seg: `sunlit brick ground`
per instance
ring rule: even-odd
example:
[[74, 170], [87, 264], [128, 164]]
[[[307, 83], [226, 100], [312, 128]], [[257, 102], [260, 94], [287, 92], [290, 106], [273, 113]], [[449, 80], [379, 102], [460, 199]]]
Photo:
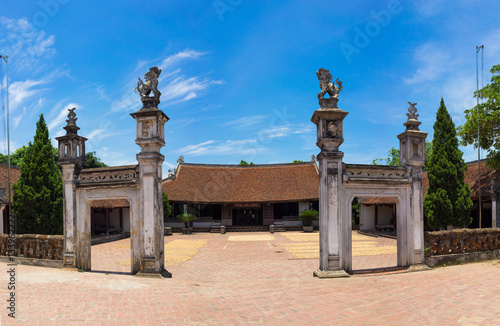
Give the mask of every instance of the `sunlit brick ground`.
[[[312, 277], [312, 273], [318, 266], [316, 235], [287, 232], [283, 233], [245, 233], [176, 235], [165, 237], [167, 269], [173, 274], [173, 279], [148, 279], [129, 275], [130, 265], [126, 263], [130, 256], [129, 239], [92, 246], [92, 271], [83, 273], [42, 267], [17, 266], [17, 317], [15, 321], [6, 317], [7, 309], [0, 311], [3, 325], [15, 324], [38, 325], [333, 325], [500, 325], [500, 261], [448, 267], [422, 272], [359, 276], [341, 279], [320, 279]], [[362, 237], [353, 232], [353, 265], [355, 269], [396, 266], [396, 257], [394, 253], [395, 239]], [[0, 298], [8, 299], [6, 264], [2, 263], [0, 277], [1, 287]]]

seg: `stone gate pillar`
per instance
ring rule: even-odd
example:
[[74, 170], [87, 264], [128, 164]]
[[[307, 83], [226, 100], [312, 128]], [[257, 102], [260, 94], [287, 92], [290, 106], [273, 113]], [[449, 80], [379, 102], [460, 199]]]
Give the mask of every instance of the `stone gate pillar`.
[[[141, 152], [136, 156], [139, 163], [140, 184], [139, 193], [141, 230], [140, 247], [140, 271], [137, 275], [154, 275], [168, 277], [172, 276], [164, 268], [164, 241], [162, 187], [162, 165], [164, 157], [159, 150], [165, 145], [164, 136], [164, 125], [169, 119], [164, 112], [158, 109], [160, 93], [156, 88], [157, 78], [162, 71], [155, 67], [146, 74], [146, 84], [140, 82], [137, 88], [141, 92], [142, 109], [130, 115], [136, 120], [136, 142], [141, 148]], [[147, 96], [153, 91], [154, 97]]]
[[[322, 150], [317, 157], [319, 164], [319, 215], [320, 237], [320, 267], [313, 274], [319, 277], [347, 277], [342, 255], [345, 236], [348, 227], [341, 217], [342, 193], [342, 164], [343, 152], [339, 151], [339, 147], [343, 142], [343, 119], [347, 116], [348, 112], [341, 110], [337, 106], [339, 92], [342, 88], [342, 82], [337, 79], [337, 86], [332, 81], [332, 77], [328, 70], [321, 68], [317, 73], [322, 91], [318, 95], [320, 108], [314, 112], [311, 121], [317, 125], [317, 146]], [[330, 98], [324, 97], [327, 92]]]
[[500, 228], [500, 179], [492, 179], [491, 184], [491, 188], [492, 210], [492, 227], [495, 228]]
[[[400, 262], [405, 266], [419, 265], [424, 263], [424, 227], [423, 204], [422, 168], [425, 163], [425, 142], [427, 133], [420, 131], [417, 111], [415, 107], [416, 103], [407, 102], [411, 105], [407, 112], [408, 120], [403, 124], [406, 128], [406, 131], [397, 136], [400, 141], [400, 161], [402, 166], [406, 167], [409, 176], [411, 180], [409, 204], [409, 216], [407, 216], [407, 236], [408, 240], [399, 247], [408, 252], [409, 262]], [[403, 237], [398, 234], [398, 241], [404, 241]]]
[[82, 267], [84, 264], [77, 263], [78, 255], [77, 231], [77, 202], [75, 178], [78, 173], [85, 165], [85, 143], [87, 139], [77, 134], [77, 132], [80, 128], [76, 126], [76, 113], [74, 113], [75, 108], [69, 110], [67, 124], [64, 128], [67, 132], [66, 136], [56, 137], [58, 144], [58, 160], [57, 164], [62, 167], [63, 192], [64, 230], [64, 246], [63, 261], [64, 267], [69, 268]]

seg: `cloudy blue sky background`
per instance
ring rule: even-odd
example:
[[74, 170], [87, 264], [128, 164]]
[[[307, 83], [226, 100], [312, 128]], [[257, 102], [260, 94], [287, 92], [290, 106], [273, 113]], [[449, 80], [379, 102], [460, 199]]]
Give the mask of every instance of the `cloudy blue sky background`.
[[[162, 69], [160, 88], [162, 95], [160, 107], [171, 119], [166, 125], [166, 145], [161, 152], [165, 155], [164, 170], [172, 168], [181, 154], [186, 162], [238, 164], [241, 159], [258, 163], [290, 162], [297, 159], [306, 161], [317, 154], [315, 125], [309, 119], [318, 107], [317, 96], [319, 89], [315, 72], [322, 66], [344, 82], [344, 89], [340, 96], [339, 107], [350, 112], [344, 121], [344, 161], [348, 163], [370, 163], [373, 159], [385, 157], [390, 148], [399, 146], [396, 136], [404, 130], [408, 101], [417, 102], [423, 130], [432, 138], [432, 129], [441, 96], [457, 126], [464, 123], [464, 110], [475, 106], [473, 94], [476, 87], [475, 44], [484, 44], [484, 84], [490, 80], [489, 68], [500, 63], [500, 3], [496, 1], [433, 0], [429, 1], [249, 1], [245, 0], [117, 2], [62, 0], [42, 0], [29, 2], [5, 1], [0, 2], [0, 54], [9, 55], [11, 151], [33, 140], [36, 122], [41, 112], [46, 117], [52, 138], [62, 135], [68, 108], [76, 107], [80, 134], [88, 138], [87, 151], [94, 151], [109, 165], [135, 164], [139, 148], [135, 143], [135, 120], [128, 114], [141, 108], [141, 101], [133, 88], [149, 67], [156, 65]], [[2, 117], [0, 151], [6, 154], [5, 117]], [[472, 147], [462, 148], [466, 161], [477, 159], [477, 153]]]

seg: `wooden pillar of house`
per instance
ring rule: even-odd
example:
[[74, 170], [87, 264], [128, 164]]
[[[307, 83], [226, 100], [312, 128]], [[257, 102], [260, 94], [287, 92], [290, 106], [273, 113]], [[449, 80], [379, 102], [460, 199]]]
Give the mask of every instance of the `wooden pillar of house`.
[[228, 205], [224, 204], [222, 207], [222, 217], [221, 221], [222, 225], [227, 226], [232, 226], [232, 205]]
[[106, 208], [105, 211], [105, 234], [108, 235], [109, 235], [109, 208]]
[[377, 204], [373, 205], [375, 206], [375, 230], [377, 229], [378, 221], [378, 209], [379, 205]]
[[273, 204], [263, 204], [263, 208], [262, 206], [263, 212], [263, 225], [266, 226], [272, 225], [274, 222], [274, 215]]
[[119, 214], [120, 232], [123, 232], [123, 209], [121, 206], [119, 209]]

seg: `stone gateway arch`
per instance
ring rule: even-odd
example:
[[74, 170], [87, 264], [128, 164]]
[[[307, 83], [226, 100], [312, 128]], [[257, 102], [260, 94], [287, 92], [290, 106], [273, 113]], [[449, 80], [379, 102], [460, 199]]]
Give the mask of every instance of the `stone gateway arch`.
[[[164, 124], [170, 119], [158, 108], [160, 93], [156, 88], [161, 71], [154, 66], [145, 76], [146, 82], [140, 81], [137, 88], [141, 94], [142, 108], [131, 115], [136, 121], [136, 144], [142, 148], [137, 155], [138, 165], [82, 169], [85, 164], [85, 138], [77, 134], [79, 129], [76, 125], [76, 115], [73, 109], [69, 110], [67, 124], [64, 128], [68, 134], [57, 138], [59, 154], [58, 163], [63, 169], [64, 227], [64, 246], [63, 263], [65, 268], [77, 268], [83, 270], [91, 270], [91, 211], [92, 203], [99, 200], [121, 199], [129, 202], [130, 212], [131, 255], [131, 272], [138, 275], [162, 277], [168, 277], [172, 275], [164, 269], [164, 242], [162, 192], [161, 185], [163, 156], [159, 150], [165, 145], [164, 136]], [[153, 91], [153, 97], [148, 96]]]
[[[425, 141], [427, 133], [420, 131], [416, 103], [410, 103], [408, 119], [404, 124], [406, 130], [398, 136], [400, 143], [400, 167], [349, 164], [342, 163], [343, 153], [338, 148], [343, 142], [343, 119], [349, 114], [337, 107], [339, 93], [342, 89], [342, 81], [336, 80], [338, 87], [332, 82], [332, 77], [328, 70], [321, 68], [317, 73], [320, 83], [321, 91], [318, 95], [320, 109], [316, 110], [310, 120], [317, 125], [317, 146], [322, 150], [317, 157], [319, 166], [320, 262], [320, 267], [313, 274], [321, 278], [338, 277], [347, 277], [352, 270], [352, 218], [351, 203], [355, 197], [397, 197], [397, 264], [401, 267], [407, 267], [414, 270], [425, 269], [424, 260], [424, 233], [422, 179], [422, 167], [425, 162]], [[331, 97], [324, 97], [327, 92]]]

